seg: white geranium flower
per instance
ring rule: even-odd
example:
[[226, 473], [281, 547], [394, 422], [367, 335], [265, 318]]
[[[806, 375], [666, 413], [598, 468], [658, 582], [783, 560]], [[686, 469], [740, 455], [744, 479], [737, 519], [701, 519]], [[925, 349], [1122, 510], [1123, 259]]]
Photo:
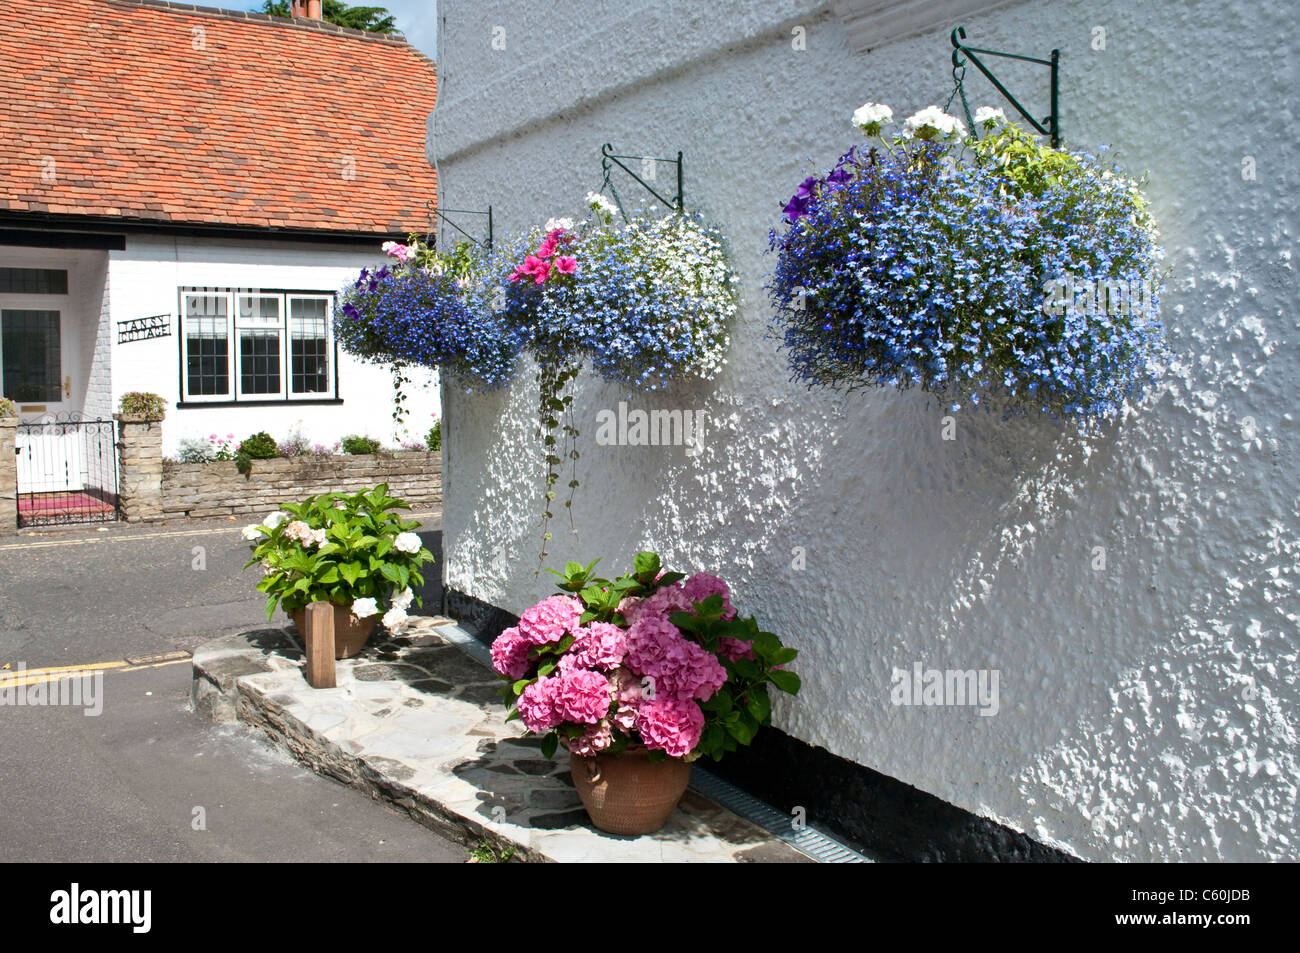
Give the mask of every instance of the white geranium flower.
[[282, 511], [277, 510], [266, 517], [262, 524], [273, 530], [290, 518], [288, 514]]
[[357, 598], [352, 604], [351, 609], [353, 615], [360, 619], [376, 615], [380, 611], [375, 599], [369, 597]]
[[390, 600], [392, 605], [403, 610], [409, 609], [414, 599], [414, 594], [410, 588], [406, 588]]
[[558, 229], [563, 230], [569, 230], [574, 227], [574, 223], [572, 219], [568, 218], [551, 218], [544, 224], [544, 230], [548, 233]]
[[398, 606], [393, 606], [382, 616], [382, 623], [386, 628], [391, 629], [407, 620], [407, 612], [402, 608]]
[[963, 136], [967, 133], [964, 124], [957, 118], [944, 112], [938, 106], [930, 106], [910, 116], [904, 123], [903, 136], [908, 138], [931, 139], [943, 137]]
[[421, 548], [421, 542], [419, 537], [415, 533], [407, 532], [403, 532], [394, 539], [393, 548], [401, 552], [411, 554], [417, 553]]
[[607, 219], [611, 219], [618, 211], [617, 206], [601, 194], [590, 190], [585, 196], [585, 200], [588, 206]]
[[882, 126], [893, 121], [892, 109], [886, 105], [868, 102], [854, 112], [852, 120], [853, 124], [869, 136], [878, 136]]
[[982, 125], [986, 128], [990, 128], [999, 123], [1005, 124], [1008, 120], [1002, 109], [988, 106], [983, 106], [978, 109], [974, 115], [973, 120], [977, 126]]
[[254, 542], [260, 539], [265, 535], [259, 526], [250, 524], [241, 531], [242, 538], [247, 541]]
[[390, 253], [392, 249], [400, 243], [393, 241], [386, 241], [381, 246], [381, 251], [386, 255]]

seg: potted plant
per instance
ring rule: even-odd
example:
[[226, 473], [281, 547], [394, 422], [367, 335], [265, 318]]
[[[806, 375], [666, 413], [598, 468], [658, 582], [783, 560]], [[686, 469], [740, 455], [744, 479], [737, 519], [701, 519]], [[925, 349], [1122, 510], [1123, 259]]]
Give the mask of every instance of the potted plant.
[[962, 121], [932, 106], [906, 119], [897, 135], [882, 131], [894, 121], [890, 107], [869, 102], [855, 113], [853, 123], [869, 140], [850, 149], [830, 172], [807, 177], [785, 207], [787, 225], [769, 238], [778, 261], [766, 287], [776, 313], [772, 329], [785, 348], [793, 378], [814, 386], [849, 390], [868, 385], [918, 387], [943, 396], [952, 411], [996, 395], [1011, 413], [1034, 410], [1075, 422], [1112, 418], [1155, 381], [1167, 352], [1159, 313], [1159, 293], [1164, 281], [1157, 230], [1138, 182], [1094, 155], [1051, 148], [1006, 119], [1001, 110], [983, 107], [974, 114], [970, 133]]
[[686, 379], [714, 379], [725, 362], [732, 321], [738, 309], [739, 276], [730, 265], [722, 234], [695, 215], [677, 211], [659, 218], [641, 214], [616, 222], [617, 207], [595, 192], [586, 196], [590, 215], [584, 221], [558, 217], [508, 243], [504, 255], [509, 271], [501, 276], [505, 290], [501, 313], [506, 324], [516, 330], [537, 362], [538, 410], [545, 465], [540, 562], [548, 555], [551, 521], [564, 466], [570, 469], [565, 507], [571, 513], [577, 479], [578, 439], [571, 389], [585, 360], [605, 379], [643, 391], [658, 391]]
[[0, 397], [0, 419], [17, 418], [18, 414], [17, 406], [11, 399], [4, 397]]
[[662, 827], [686, 789], [692, 762], [706, 755], [714, 759], [751, 742], [759, 728], [771, 721], [769, 686], [795, 695], [801, 686], [798, 676], [784, 668], [798, 653], [733, 609], [728, 584], [711, 574], [662, 573], [658, 554], [644, 551], [636, 556], [633, 571], [613, 580], [595, 577], [594, 566], [569, 563], [560, 577], [559, 592], [525, 611], [518, 625], [504, 630], [492, 645], [493, 667], [507, 682], [502, 691], [511, 710], [506, 720], [521, 719], [527, 732], [541, 737], [542, 752], [550, 758], [561, 744], [570, 751], [574, 784], [595, 826], [612, 834], [647, 834]]
[[165, 401], [160, 395], [147, 392], [126, 392], [119, 398], [119, 412], [116, 416], [119, 421], [129, 423], [161, 422], [165, 416]]
[[245, 527], [243, 534], [253, 551], [245, 567], [260, 565], [264, 575], [256, 588], [267, 594], [266, 611], [269, 620], [278, 605], [292, 618], [300, 633], [305, 633], [305, 609], [312, 602], [331, 602], [335, 607], [336, 658], [347, 658], [359, 654], [382, 614], [383, 625], [390, 628], [405, 620], [407, 609], [422, 602], [412, 591], [424, 583], [419, 568], [434, 559], [415, 533], [419, 521], [404, 519], [393, 510], [410, 509], [406, 502], [389, 496], [387, 484], [353, 495], [331, 493], [317, 495], [269, 514], [262, 524]]

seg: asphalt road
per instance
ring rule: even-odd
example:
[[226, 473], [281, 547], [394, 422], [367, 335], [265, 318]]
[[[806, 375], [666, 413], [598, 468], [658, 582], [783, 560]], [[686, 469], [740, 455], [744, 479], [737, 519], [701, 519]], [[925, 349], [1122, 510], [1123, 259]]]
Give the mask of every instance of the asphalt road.
[[[464, 861], [464, 850], [380, 803], [303, 768], [240, 726], [218, 726], [188, 711], [189, 664], [183, 661], [154, 667], [113, 668], [103, 672], [102, 713], [90, 717], [79, 707], [0, 705], [0, 859], [12, 861]], [[101, 663], [192, 648], [219, 635], [265, 624], [264, 599], [254, 590], [254, 572], [239, 571], [249, 552], [237, 533], [242, 523], [223, 521], [142, 528], [112, 525], [5, 538], [0, 544], [0, 666], [35, 668]], [[424, 533], [426, 544], [439, 542], [437, 531]]]

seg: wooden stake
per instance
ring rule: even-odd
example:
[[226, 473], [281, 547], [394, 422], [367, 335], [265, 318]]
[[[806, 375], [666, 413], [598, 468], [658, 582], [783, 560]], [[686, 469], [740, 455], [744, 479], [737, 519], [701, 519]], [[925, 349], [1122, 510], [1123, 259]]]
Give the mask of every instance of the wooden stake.
[[306, 678], [310, 686], [320, 689], [336, 687], [334, 612], [335, 607], [330, 602], [313, 602], [306, 607], [306, 633], [304, 633], [306, 658]]

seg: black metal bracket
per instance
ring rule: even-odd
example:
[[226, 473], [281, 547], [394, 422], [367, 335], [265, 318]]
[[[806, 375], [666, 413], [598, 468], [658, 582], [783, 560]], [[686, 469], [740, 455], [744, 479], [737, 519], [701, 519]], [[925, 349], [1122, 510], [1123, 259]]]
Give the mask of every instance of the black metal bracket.
[[[960, 89], [965, 69], [964, 53], [967, 57], [1031, 126], [1040, 133], [1050, 135], [1053, 148], [1059, 148], [1061, 141], [1058, 104], [1059, 88], [1059, 49], [1053, 49], [1048, 59], [969, 47], [960, 42], [967, 37], [963, 25], [952, 30], [951, 42], [954, 49], [951, 57], [955, 79]], [[1034, 118], [979, 58], [978, 54], [1017, 60], [1048, 66], [1050, 70], [1050, 115], [1040, 120]], [[975, 131], [963, 93], [963, 105], [967, 110], [967, 119], [972, 125], [972, 135]]]
[[[603, 181], [603, 186], [608, 186], [625, 221], [628, 217], [611, 179], [611, 174], [615, 166], [621, 169], [662, 204], [672, 210], [684, 212], [683, 171], [683, 153], [679, 150], [675, 159], [650, 156], [613, 154], [610, 143], [604, 143], [601, 148]], [[671, 200], [666, 198], [623, 162], [623, 159], [671, 163], [676, 165], [676, 196]]]
[[[492, 206], [489, 205], [486, 211], [477, 210], [443, 209], [437, 207], [432, 199], [425, 204], [430, 213], [430, 222], [436, 218], [454, 229], [474, 244], [492, 248], [494, 239]], [[481, 241], [450, 218], [448, 214], [486, 216], [487, 237], [485, 241]]]

